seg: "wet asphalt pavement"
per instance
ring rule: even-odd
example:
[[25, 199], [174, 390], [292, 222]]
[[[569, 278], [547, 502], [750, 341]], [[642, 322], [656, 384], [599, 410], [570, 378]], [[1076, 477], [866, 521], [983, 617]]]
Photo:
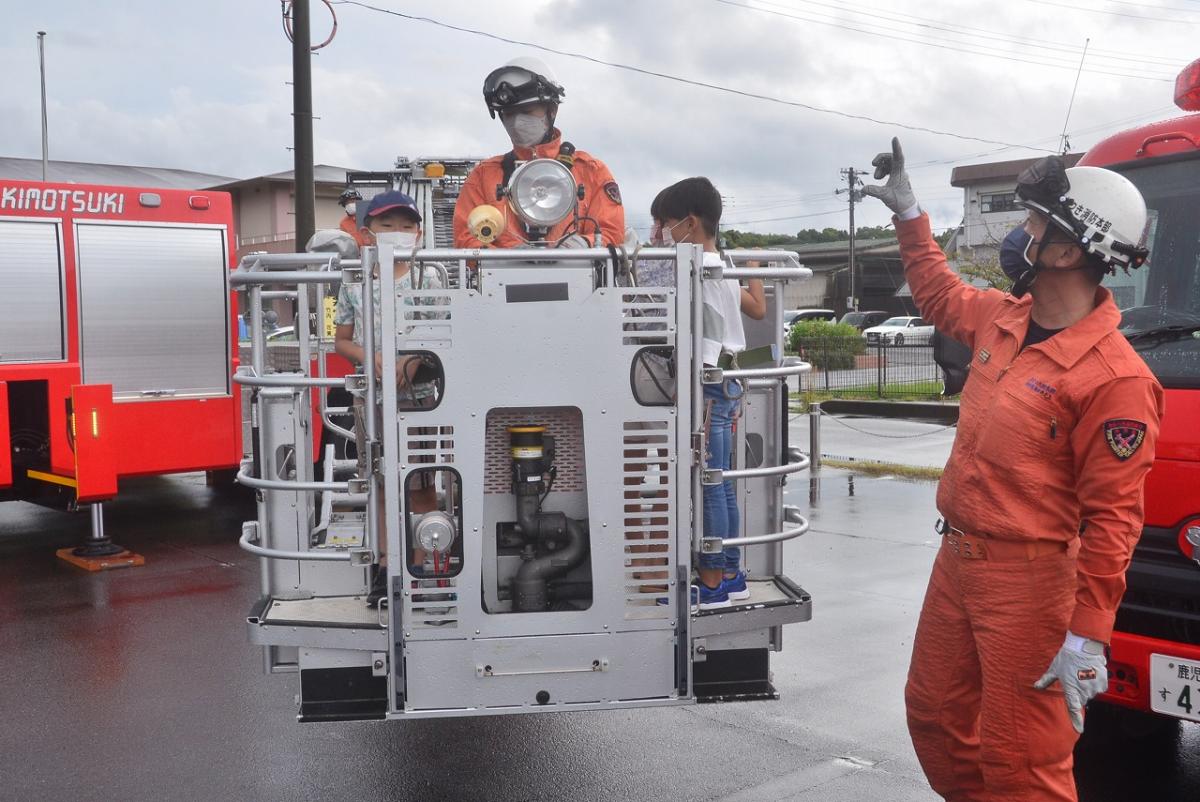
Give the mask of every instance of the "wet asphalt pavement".
[[[295, 675], [264, 676], [259, 651], [246, 642], [244, 617], [258, 594], [257, 562], [235, 547], [240, 521], [253, 511], [248, 497], [206, 488], [200, 475], [124, 482], [120, 499], [107, 507], [108, 532], [146, 557], [146, 567], [89, 575], [56, 560], [53, 549], [73, 544], [87, 532], [87, 519], [16, 503], [0, 505], [0, 658], [6, 683], [0, 697], [0, 800], [506, 800], [510, 799], [625, 800], [696, 799], [914, 802], [937, 799], [925, 784], [904, 729], [902, 690], [915, 624], [935, 546], [932, 530], [934, 484], [856, 476], [827, 468], [821, 471], [811, 533], [788, 547], [787, 573], [814, 595], [814, 620], [785, 628], [784, 651], [772, 657], [780, 701], [612, 712], [490, 717], [478, 719], [300, 725], [294, 720]], [[1115, 721], [1090, 731], [1078, 754], [1081, 798], [1088, 802], [1165, 802], [1200, 799], [1200, 726], [1132, 741]], [[790, 501], [806, 506], [811, 488], [803, 477], [789, 489]]]

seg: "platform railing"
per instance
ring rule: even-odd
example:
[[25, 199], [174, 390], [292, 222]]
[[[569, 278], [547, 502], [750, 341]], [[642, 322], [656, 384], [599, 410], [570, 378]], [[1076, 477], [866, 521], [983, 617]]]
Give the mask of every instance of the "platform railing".
[[[703, 456], [707, 451], [703, 426], [703, 385], [723, 384], [726, 379], [744, 380], [750, 388], [766, 388], [776, 386], [786, 393], [786, 384], [777, 380], [811, 371], [811, 364], [790, 359], [778, 366], [728, 369], [698, 365], [693, 374], [693, 419], [700, 426], [693, 434], [693, 447], [697, 468], [693, 473], [694, 498], [700, 500], [704, 487], [744, 479], [787, 475], [805, 470], [810, 466], [810, 459], [798, 449], [789, 448], [785, 464], [723, 471], [704, 467]], [[692, 275], [693, 298], [701, 298], [702, 282], [729, 279], [768, 279], [783, 281], [810, 278], [813, 272], [799, 263], [798, 255], [793, 252], [747, 249], [725, 252], [722, 264], [703, 267]], [[693, 531], [695, 545], [701, 553], [717, 553], [727, 546], [737, 547], [777, 543], [795, 538], [807, 532], [810, 525], [795, 506], [784, 505], [783, 522], [796, 525], [774, 532], [739, 538], [712, 538], [704, 536], [702, 516], [694, 516]], [[697, 302], [692, 307], [693, 353], [700, 354], [702, 329], [701, 304]], [[738, 266], [747, 261], [787, 262], [784, 267]], [[698, 248], [693, 257], [699, 262], [703, 260]]]
[[738, 547], [776, 543], [796, 538], [808, 532], [811, 525], [796, 506], [785, 505], [783, 509], [783, 518], [785, 523], [795, 524], [795, 526], [778, 532], [746, 537], [719, 539], [721, 546], [713, 551], [719, 551], [725, 547]]

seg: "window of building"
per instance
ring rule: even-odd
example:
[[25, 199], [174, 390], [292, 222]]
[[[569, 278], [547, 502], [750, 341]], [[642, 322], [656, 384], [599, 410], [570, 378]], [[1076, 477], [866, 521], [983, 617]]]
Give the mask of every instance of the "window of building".
[[1008, 192], [1006, 193], [989, 193], [980, 195], [980, 209], [982, 213], [1006, 212], [1019, 210], [1016, 204], [1016, 196], [1014, 192]]

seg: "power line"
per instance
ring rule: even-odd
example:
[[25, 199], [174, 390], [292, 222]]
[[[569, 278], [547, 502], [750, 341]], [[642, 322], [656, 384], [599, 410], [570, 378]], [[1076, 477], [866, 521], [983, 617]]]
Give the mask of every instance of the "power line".
[[[365, 9], [443, 28], [584, 61], [688, 85], [773, 103], [875, 124], [958, 139], [1008, 147], [1023, 148], [1027, 147], [1006, 142], [871, 117], [839, 110], [742, 90], [607, 60], [584, 54], [562, 50], [531, 42], [514, 39], [487, 32], [454, 25], [426, 17], [408, 14], [376, 6], [357, 0], [337, 0], [337, 4], [357, 6]], [[1053, 154], [1052, 149], [1040, 148], [1029, 148]]]
[[[781, 17], [795, 21], [814, 23], [887, 39], [891, 41], [900, 41], [949, 51], [958, 52], [1059, 69], [1075, 69], [1072, 65], [1059, 61], [1036, 60], [980, 50], [939, 43], [917, 38], [909, 38], [900, 35], [894, 30], [875, 31], [820, 19], [782, 12], [730, 0], [714, 0], [714, 2], [736, 8]], [[1134, 79], [1167, 82], [1173, 82], [1175, 77], [1140, 75], [1102, 70], [1088, 70], [1089, 73]], [[1056, 58], [1051, 55], [1045, 58]]]
[[1086, 12], [1090, 14], [1098, 13], [1113, 16], [1136, 19], [1147, 21], [1155, 21], [1191, 25], [1200, 25], [1200, 20], [1194, 20], [1148, 16], [1095, 8], [1084, 7], [1048, 0], [1027, 0], [1027, 2]]
[[[867, 12], [849, 2], [836, 5], [815, 0], [798, 0], [801, 4], [827, 7], [837, 10], [849, 10], [853, 13], [875, 18], [953, 34], [1026, 46], [1035, 45], [1042, 49], [1050, 49], [1076, 56], [1081, 49], [1061, 41], [1018, 36], [997, 31], [954, 23], [936, 24], [926, 18], [891, 10], [885, 11], [871, 7]], [[1182, 59], [1148, 55], [1130, 56], [1124, 51], [1115, 51], [1096, 48], [1091, 52], [1114, 60], [1125, 61], [1159, 67], [1175, 67]], [[764, 0], [758, 0], [760, 4], [795, 10], [794, 7]]]
[[[1161, 11], [1180, 11], [1186, 13], [1200, 13], [1200, 10], [1183, 8], [1168, 6], [1164, 6], [1135, 2], [1128, 0], [1108, 0], [1108, 2], [1115, 4], [1156, 10]], [[1195, 2], [1198, 0], [1186, 0], [1191, 2]]]
[[752, 220], [728, 221], [721, 221], [721, 226], [743, 225], [770, 222], [775, 222], [825, 216], [836, 214], [840, 215], [845, 213], [843, 208], [824, 211], [806, 214]]
[[[1156, 109], [1127, 117], [1098, 124], [1084, 128], [1068, 131], [1068, 137], [1076, 137], [1083, 135], [1121, 127], [1133, 122], [1149, 118], [1157, 118], [1168, 112], [1175, 110], [1175, 106], [1164, 106]], [[909, 170], [924, 169], [935, 166], [953, 164], [994, 155], [1014, 148], [1009, 146], [983, 152], [961, 156], [926, 161], [905, 166]], [[1057, 135], [1034, 140], [1020, 147], [1031, 147], [1056, 140]]]

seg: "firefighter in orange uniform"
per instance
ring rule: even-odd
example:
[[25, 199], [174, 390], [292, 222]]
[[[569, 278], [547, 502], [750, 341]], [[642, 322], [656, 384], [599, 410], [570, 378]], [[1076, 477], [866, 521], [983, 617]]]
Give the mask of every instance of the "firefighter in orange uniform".
[[875, 158], [876, 179], [890, 176], [886, 184], [865, 188], [893, 210], [905, 273], [922, 316], [973, 350], [970, 374], [962, 395], [958, 433], [937, 494], [942, 538], [918, 624], [906, 692], [908, 726], [919, 759], [933, 789], [948, 800], [1076, 800], [1071, 758], [1088, 700], [1107, 689], [1106, 650], [1133, 549], [1142, 531], [1144, 481], [1152, 462], [1164, 403], [1161, 386], [1117, 328], [1121, 315], [1101, 280], [1106, 273], [1140, 267], [1147, 254], [1142, 245], [1148, 212], [1140, 193], [1126, 178], [1094, 166], [1065, 169], [1059, 157], [1044, 158], [1020, 175], [1016, 194], [1030, 217], [1002, 243], [1000, 264], [1015, 281], [1011, 294], [970, 287], [950, 270], [909, 185], [897, 139], [892, 152]]
[[350, 235], [360, 248], [372, 243], [365, 239], [363, 233], [365, 228], [359, 225], [357, 217], [357, 204], [363, 200], [361, 194], [353, 188], [348, 188], [342, 192], [339, 198], [339, 204], [343, 207], [345, 214], [339, 224], [340, 230]]
[[600, 160], [564, 141], [561, 133], [554, 125], [556, 114], [565, 92], [546, 64], [535, 58], [522, 57], [511, 61], [488, 75], [483, 86], [484, 99], [493, 119], [498, 114], [514, 148], [506, 154], [493, 157], [477, 165], [465, 181], [456, 205], [453, 224], [455, 246], [461, 248], [486, 247], [469, 230], [468, 217], [477, 206], [489, 204], [497, 208], [505, 227], [487, 247], [507, 248], [523, 246], [528, 237], [522, 223], [497, 196], [497, 188], [505, 186], [518, 163], [537, 158], [558, 159], [571, 168], [577, 183], [584, 191], [579, 204], [580, 229], [574, 230], [574, 218], [569, 218], [550, 229], [543, 239], [553, 243], [572, 233], [579, 233], [592, 244], [598, 226], [604, 244], [620, 244], [624, 238], [624, 214], [619, 187], [606, 165]]

